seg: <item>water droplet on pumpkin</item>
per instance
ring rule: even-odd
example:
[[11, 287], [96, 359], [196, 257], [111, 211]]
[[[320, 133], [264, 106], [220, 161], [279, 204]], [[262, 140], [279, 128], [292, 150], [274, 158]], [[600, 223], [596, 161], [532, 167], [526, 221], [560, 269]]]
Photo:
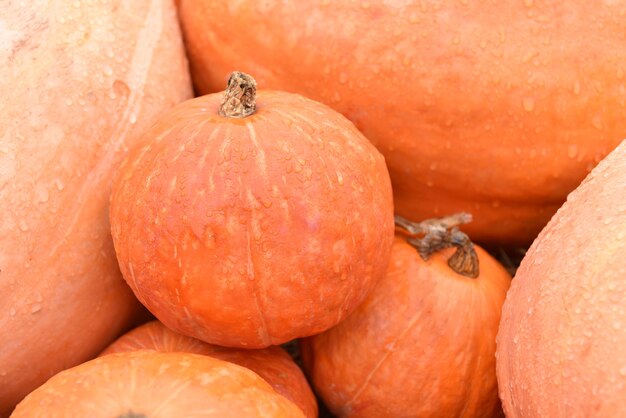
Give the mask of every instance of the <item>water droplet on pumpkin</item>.
[[36, 187], [35, 193], [37, 202], [42, 203], [47, 202], [49, 198], [49, 194], [47, 188], [46, 190], [45, 186], [40, 185]]
[[339, 80], [341, 84], [345, 84], [347, 81], [348, 80], [348, 76], [345, 72], [341, 72], [339, 76]]
[[64, 185], [62, 181], [60, 179], [56, 179], [55, 181], [55, 185], [58, 190], [60, 191], [64, 189]]
[[577, 81], [574, 83], [573, 90], [576, 95], [580, 94], [581, 86], [579, 81]]
[[523, 98], [523, 107], [527, 112], [531, 112], [534, 110], [535, 106], [535, 102], [534, 98], [527, 97], [529, 98]]
[[[129, 96], [130, 92], [130, 88], [124, 81], [117, 79], [113, 82], [112, 88], [113, 88], [114, 95], [119, 95], [123, 97]], [[116, 97], [111, 97], [114, 98]]]
[[132, 124], [135, 124], [137, 120], [137, 115], [134, 113], [132, 113], [129, 118], [129, 122]]
[[73, 102], [71, 98], [70, 99], [69, 97], [65, 99], [65, 102], [66, 106], [72, 106]]
[[568, 146], [567, 150], [567, 154], [569, 158], [574, 158], [576, 157], [578, 152], [578, 148], [576, 144], [572, 144]]
[[29, 227], [25, 220], [21, 219], [19, 223], [19, 227], [21, 231], [25, 232], [29, 230]]
[[459, 0], [462, 5], [466, 5], [468, 4], [468, 0]]
[[625, 376], [626, 376], [626, 366], [623, 366], [619, 371], [620, 375]]
[[527, 8], [531, 8], [534, 4], [534, 0], [524, 0], [524, 4]]
[[30, 311], [32, 313], [36, 313], [42, 310], [42, 305], [40, 304], [34, 304]]
[[596, 115], [592, 118], [591, 122], [592, 126], [597, 129], [600, 130], [604, 129], [603, 128], [603, 125], [601, 116], [600, 115]]
[[16, 315], [16, 309], [13, 307], [12, 307], [9, 312], [9, 315], [13, 317], [14, 316]]
[[113, 70], [110, 66], [106, 65], [105, 65], [103, 69], [103, 72], [105, 76], [111, 76], [113, 74]]
[[515, 337], [514, 335], [513, 342], [516, 346], [517, 345], [519, 341], [519, 337], [516, 335]]

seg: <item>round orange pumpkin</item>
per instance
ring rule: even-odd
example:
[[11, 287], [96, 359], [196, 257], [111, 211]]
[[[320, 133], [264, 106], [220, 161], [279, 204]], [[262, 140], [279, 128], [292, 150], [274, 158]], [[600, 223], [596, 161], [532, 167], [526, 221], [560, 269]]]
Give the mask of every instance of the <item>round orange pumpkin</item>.
[[385, 156], [393, 183], [396, 214], [423, 219], [461, 211], [473, 212], [474, 222], [466, 230], [474, 240], [507, 243], [530, 243], [588, 171], [626, 136], [626, 43], [621, 16], [626, 12], [624, 1], [599, 2], [511, 1], [493, 8], [477, 1], [384, 1], [322, 0], [318, 1], [246, 0], [236, 1], [182, 0], [179, 11], [194, 82], [200, 93], [219, 91], [227, 74], [235, 68], [255, 74], [262, 86], [300, 93], [327, 104], [347, 116]]
[[114, 0], [106, 2], [71, 2], [54, 0], [45, 2], [21, 1], [0, 1], [0, 273], [0, 416], [6, 416], [21, 398], [59, 371], [92, 358], [129, 325], [140, 306], [122, 279], [115, 258], [107, 215], [112, 171], [118, 166], [126, 150], [162, 111], [191, 96], [191, 85], [174, 7], [170, 1], [160, 0], [133, 2]]
[[491, 417], [501, 414], [495, 375], [495, 341], [502, 303], [510, 283], [510, 276], [499, 263], [479, 247], [474, 248], [480, 271], [475, 279], [456, 272], [448, 265], [453, 249], [446, 249], [434, 253], [425, 262], [403, 235], [396, 235], [387, 275], [378, 282], [364, 303], [344, 321], [324, 333], [303, 340], [301, 345], [303, 362], [317, 392], [337, 417]]
[[12, 418], [55, 418], [78, 417], [103, 418], [179, 418], [202, 417], [237, 418], [261, 417], [268, 418], [295, 418], [304, 416], [297, 406], [273, 390], [270, 385], [250, 370], [232, 363], [201, 355], [185, 353], [161, 353], [142, 349], [141, 351], [113, 354], [98, 358], [60, 373], [27, 396], [15, 409]]
[[272, 386], [276, 392], [286, 397], [302, 409], [306, 417], [314, 418], [318, 417], [318, 409], [317, 402], [302, 372], [286, 351], [277, 346], [256, 350], [237, 349], [217, 346], [205, 343], [193, 338], [187, 337], [170, 330], [158, 321], [152, 321], [134, 329], [122, 336], [108, 347], [101, 355], [141, 350], [154, 350], [162, 352], [183, 352], [206, 355], [245, 367], [255, 372]]
[[521, 263], [505, 302], [498, 336], [497, 369], [500, 394], [507, 417], [626, 417], [626, 232], [626, 140], [602, 161], [576, 190], [569, 195], [567, 201], [537, 238]]
[[143, 137], [144, 145], [130, 152], [114, 184], [110, 215], [115, 248], [124, 277], [143, 304], [170, 329], [217, 345], [262, 348], [324, 331], [339, 322], [363, 300], [375, 281], [384, 274], [393, 241], [393, 216], [391, 186], [383, 157], [347, 119], [325, 106], [298, 95], [275, 91], [259, 91], [255, 101], [256, 87], [253, 79], [239, 72], [231, 77], [226, 95], [214, 94], [187, 101], [162, 117]]

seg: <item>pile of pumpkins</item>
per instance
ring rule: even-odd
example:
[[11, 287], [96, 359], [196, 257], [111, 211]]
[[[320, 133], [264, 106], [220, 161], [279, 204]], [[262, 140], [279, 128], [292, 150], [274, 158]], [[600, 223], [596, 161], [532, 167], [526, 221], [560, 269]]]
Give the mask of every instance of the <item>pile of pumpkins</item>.
[[[335, 417], [626, 417], [626, 141], [626, 40], [623, 27], [626, 2], [491, 2], [274, 0], [10, 1], [0, 5], [0, 392], [0, 417], [317, 417], [322, 404]], [[491, 254], [513, 247], [529, 248], [514, 277]], [[280, 346], [289, 343], [299, 354], [296, 359]]]

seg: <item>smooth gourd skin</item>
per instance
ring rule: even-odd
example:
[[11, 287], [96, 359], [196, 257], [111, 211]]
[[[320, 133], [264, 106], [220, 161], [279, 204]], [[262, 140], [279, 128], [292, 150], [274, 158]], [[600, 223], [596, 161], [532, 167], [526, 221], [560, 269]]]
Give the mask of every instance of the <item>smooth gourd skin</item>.
[[304, 365], [316, 391], [337, 417], [489, 417], [501, 415], [495, 376], [495, 341], [502, 304], [511, 278], [504, 268], [481, 248], [476, 247], [481, 270], [478, 278], [474, 279], [459, 275], [450, 269], [446, 260], [454, 250], [448, 249], [435, 254], [427, 261], [422, 260], [415, 249], [400, 236], [396, 236], [391, 259], [386, 275], [374, 288], [363, 304], [345, 320], [325, 333], [303, 340], [301, 349]]
[[145, 145], [130, 152], [114, 183], [110, 215], [115, 248], [124, 277], [142, 303], [168, 328], [213, 344], [260, 349], [324, 331], [339, 322], [359, 304], [385, 270], [390, 254], [394, 228], [391, 185], [383, 157], [347, 119], [325, 106], [295, 94], [259, 90], [256, 113], [240, 120], [218, 116], [221, 94], [208, 95], [185, 102], [166, 114], [144, 136]]
[[202, 355], [186, 353], [163, 353], [145, 350], [104, 356], [59, 373], [26, 397], [16, 408], [10, 418], [56, 418], [79, 417], [104, 418], [182, 418], [199, 417], [232, 418], [299, 418], [304, 416], [297, 406], [273, 390], [270, 385], [250, 370], [225, 361]]
[[497, 370], [501, 396], [507, 417], [626, 417], [626, 236], [626, 140], [599, 164], [576, 190], [569, 195], [567, 201], [541, 233], [523, 260], [506, 299], [498, 337]]
[[181, 22], [195, 85], [203, 93], [219, 90], [233, 68], [255, 74], [259, 86], [297, 92], [329, 105], [347, 116], [385, 156], [393, 183], [396, 213], [412, 219], [424, 219], [464, 211], [473, 213], [474, 221], [465, 228], [473, 240], [513, 244], [529, 244], [588, 171], [626, 136], [626, 40], [623, 29], [626, 1], [599, 2], [513, 1], [497, 4], [485, 1], [394, 1], [310, 0], [289, 2], [245, 0], [239, 1], [183, 0], [180, 5]]
[[107, 213], [112, 172], [136, 137], [164, 110], [189, 97], [191, 88], [174, 7], [168, 0], [129, 2], [117, 0], [106, 2], [26, 1], [7, 0], [0, 3], [0, 247], [0, 416], [5, 416], [22, 397], [61, 370], [92, 358], [129, 324], [139, 305], [121, 278], [113, 250]]
[[193, 338], [181, 335], [167, 328], [158, 321], [152, 321], [134, 329], [120, 337], [107, 348], [101, 355], [142, 350], [154, 350], [162, 352], [182, 352], [206, 355], [243, 366], [255, 372], [272, 386], [274, 390], [299, 406], [308, 418], [316, 418], [318, 414], [317, 402], [302, 372], [286, 351], [278, 346], [274, 346], [258, 350], [240, 349], [224, 347], [208, 344]]

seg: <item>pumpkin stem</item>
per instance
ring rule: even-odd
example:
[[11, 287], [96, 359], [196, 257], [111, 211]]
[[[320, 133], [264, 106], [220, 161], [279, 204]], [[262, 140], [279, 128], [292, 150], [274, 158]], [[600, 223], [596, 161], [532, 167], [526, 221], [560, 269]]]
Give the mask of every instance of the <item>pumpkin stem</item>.
[[229, 76], [227, 87], [224, 93], [222, 101], [218, 111], [220, 116], [232, 118], [244, 118], [253, 114], [256, 109], [256, 82], [253, 77], [243, 72], [235, 71]]
[[434, 253], [444, 248], [457, 247], [456, 251], [448, 260], [448, 265], [457, 273], [474, 279], [479, 276], [479, 261], [473, 244], [467, 235], [458, 229], [460, 225], [471, 222], [472, 218], [471, 214], [462, 212], [447, 217], [431, 219], [416, 223], [397, 215], [395, 217], [395, 225], [410, 235], [407, 242], [416, 248], [422, 259], [426, 260]]

